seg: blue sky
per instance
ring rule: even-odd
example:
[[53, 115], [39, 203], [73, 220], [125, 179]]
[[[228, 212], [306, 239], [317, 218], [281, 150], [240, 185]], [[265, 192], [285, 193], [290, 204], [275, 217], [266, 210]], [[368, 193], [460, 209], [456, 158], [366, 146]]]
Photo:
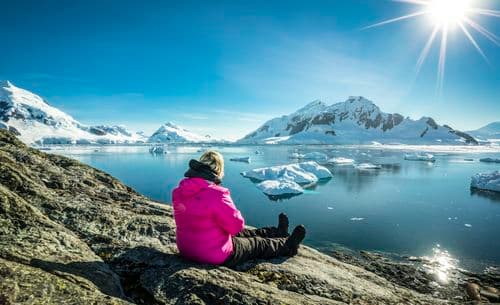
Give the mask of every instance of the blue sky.
[[[415, 63], [432, 29], [428, 17], [361, 31], [364, 26], [414, 11], [415, 6], [383, 0], [275, 1], [97, 1], [66, 1], [62, 0], [32, 1], [19, 0], [2, 3], [4, 13], [0, 19], [0, 77], [41, 95], [53, 105], [60, 108], [86, 124], [124, 124], [133, 129], [153, 132], [163, 122], [172, 121], [195, 131], [232, 139], [241, 137], [259, 126], [267, 119], [294, 111], [312, 100], [321, 99], [328, 103], [344, 101], [349, 95], [362, 95], [372, 100], [386, 112], [397, 112], [416, 118], [427, 115], [460, 129], [474, 129], [493, 121], [500, 121], [500, 48], [480, 35], [474, 35], [489, 59], [488, 65], [460, 31], [451, 31], [443, 92], [439, 95], [436, 90], [438, 47], [434, 46], [420, 73], [416, 76]], [[485, 17], [477, 20], [500, 37], [500, 18]], [[477, 5], [499, 10], [500, 2], [493, 0], [476, 0]]]

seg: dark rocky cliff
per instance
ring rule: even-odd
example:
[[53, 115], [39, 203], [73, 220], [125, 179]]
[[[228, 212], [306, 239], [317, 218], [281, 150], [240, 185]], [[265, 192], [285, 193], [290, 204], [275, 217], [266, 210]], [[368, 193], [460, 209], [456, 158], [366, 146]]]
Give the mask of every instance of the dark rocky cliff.
[[341, 257], [334, 258], [307, 247], [301, 247], [298, 256], [287, 260], [279, 259], [269, 262], [251, 262], [237, 271], [225, 268], [193, 264], [179, 257], [175, 245], [175, 228], [170, 207], [149, 200], [107, 174], [68, 158], [44, 153], [26, 146], [7, 131], [0, 130], [0, 304], [442, 304], [442, 300], [395, 283], [360, 266], [343, 262]]

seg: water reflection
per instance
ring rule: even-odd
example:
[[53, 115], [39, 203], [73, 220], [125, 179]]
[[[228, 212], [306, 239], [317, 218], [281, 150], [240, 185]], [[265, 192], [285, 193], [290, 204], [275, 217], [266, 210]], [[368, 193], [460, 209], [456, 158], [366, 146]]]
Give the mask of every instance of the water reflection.
[[447, 250], [441, 249], [440, 245], [438, 245], [432, 249], [432, 256], [424, 256], [423, 258], [425, 261], [424, 266], [431, 275], [432, 273], [440, 284], [447, 284], [453, 271], [457, 269], [458, 263], [459, 261], [455, 258], [453, 258]]
[[493, 192], [485, 190], [473, 189], [471, 189], [471, 193], [470, 191], [471, 196], [476, 196], [486, 198], [494, 202], [500, 202], [500, 193]]
[[331, 167], [328, 168], [334, 173], [335, 180], [343, 182], [347, 190], [351, 192], [354, 191], [359, 192], [367, 186], [377, 181], [374, 178], [380, 175], [387, 174], [398, 174], [401, 170], [401, 164], [397, 163], [392, 164], [380, 164], [382, 168], [378, 170], [359, 170], [351, 165], [343, 165]]

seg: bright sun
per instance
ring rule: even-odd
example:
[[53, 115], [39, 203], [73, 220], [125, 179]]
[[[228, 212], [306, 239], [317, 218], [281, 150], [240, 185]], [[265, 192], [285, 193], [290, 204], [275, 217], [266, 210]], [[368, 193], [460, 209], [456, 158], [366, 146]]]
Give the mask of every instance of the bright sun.
[[363, 29], [376, 27], [408, 19], [425, 16], [429, 18], [433, 25], [433, 28], [427, 41], [418, 58], [416, 72], [418, 74], [430, 51], [435, 41], [440, 38], [439, 60], [437, 73], [438, 89], [442, 90], [445, 68], [446, 56], [448, 48], [448, 32], [454, 28], [460, 28], [465, 36], [484, 59], [488, 61], [486, 56], [470, 31], [474, 30], [498, 46], [500, 46], [500, 37], [491, 32], [476, 21], [480, 17], [493, 17], [500, 18], [500, 11], [485, 8], [481, 8], [474, 6], [474, 0], [392, 0], [395, 2], [401, 2], [415, 5], [421, 8], [412, 13], [374, 24]]
[[471, 3], [467, 0], [432, 0], [428, 5], [428, 11], [431, 18], [433, 22], [442, 26], [457, 25], [462, 22], [467, 16], [467, 14], [471, 8]]

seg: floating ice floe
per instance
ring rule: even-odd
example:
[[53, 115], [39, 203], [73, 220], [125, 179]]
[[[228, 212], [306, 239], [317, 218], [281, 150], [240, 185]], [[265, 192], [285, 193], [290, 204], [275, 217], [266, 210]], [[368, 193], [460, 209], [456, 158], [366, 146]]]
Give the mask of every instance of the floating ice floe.
[[244, 162], [249, 163], [250, 161], [250, 157], [233, 157], [235, 158], [230, 158], [230, 161], [239, 162]]
[[484, 158], [480, 159], [480, 162], [491, 163], [500, 163], [500, 158]]
[[430, 154], [420, 154], [417, 153], [413, 154], [406, 154], [404, 158], [405, 160], [412, 161], [422, 161], [431, 162], [435, 162], [435, 158], [434, 155]]
[[257, 151], [256, 149], [255, 154], [262, 154], [262, 152], [258, 150]]
[[472, 176], [471, 181], [471, 188], [483, 190], [493, 191], [496, 192], [500, 192], [500, 171], [493, 171], [495, 172], [483, 173], [479, 173]]
[[300, 153], [295, 152], [291, 154], [290, 157], [292, 159], [302, 159], [304, 158], [304, 154], [300, 154]]
[[354, 217], [349, 219], [352, 221], [361, 221], [365, 219], [362, 217]]
[[333, 210], [333, 207], [327, 207], [328, 210]]
[[319, 152], [312, 152], [303, 154], [296, 152], [295, 152], [290, 155], [291, 160], [292, 159], [296, 159], [311, 160], [319, 162], [325, 162], [328, 160], [328, 156], [326, 154]]
[[463, 225], [466, 227], [469, 228], [473, 227], [472, 226], [472, 225], [467, 223]]
[[330, 178], [332, 177], [331, 171], [313, 161], [304, 162], [285, 165], [268, 167], [255, 169], [250, 171], [246, 171], [241, 173], [244, 177], [250, 178], [262, 181], [267, 180], [272, 180], [285, 179], [293, 181], [299, 184], [309, 184], [316, 183], [319, 179]]
[[303, 159], [308, 160], [323, 161], [323, 162], [327, 160], [328, 160], [328, 156], [326, 154], [319, 152], [310, 152], [312, 153], [307, 153], [303, 155]]
[[309, 185], [314, 184], [321, 179], [331, 178], [333, 175], [329, 170], [313, 161], [297, 163], [286, 165], [276, 166], [256, 169], [249, 171], [242, 172], [241, 174], [245, 177], [257, 180], [262, 182], [257, 185], [258, 188], [268, 195], [274, 196], [294, 194], [299, 194], [303, 192], [302, 185]]
[[378, 165], [370, 163], [361, 163], [354, 166], [359, 170], [375, 170], [380, 169], [383, 167], [380, 165]]
[[257, 187], [265, 194], [271, 196], [278, 196], [288, 194], [302, 194], [304, 190], [300, 185], [290, 180], [282, 179], [278, 180], [267, 180], [257, 184]]
[[149, 148], [149, 152], [152, 154], [165, 154], [170, 153], [162, 146], [153, 146]]
[[337, 158], [332, 158], [327, 161], [327, 163], [338, 165], [349, 165], [354, 163], [354, 160], [349, 158], [339, 157], [335, 157]]

